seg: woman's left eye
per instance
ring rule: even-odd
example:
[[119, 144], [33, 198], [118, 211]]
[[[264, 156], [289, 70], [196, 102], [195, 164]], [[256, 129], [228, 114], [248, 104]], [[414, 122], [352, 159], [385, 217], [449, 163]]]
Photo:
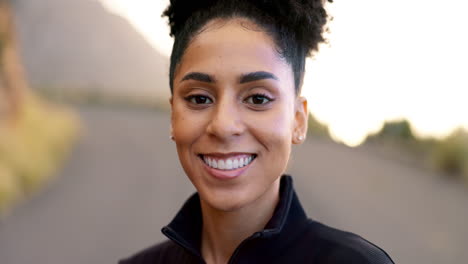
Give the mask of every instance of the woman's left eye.
[[198, 105], [205, 104], [211, 104], [212, 102], [212, 101], [208, 96], [200, 95], [193, 95], [189, 96], [185, 99], [191, 103]]
[[266, 104], [272, 101], [272, 99], [265, 95], [261, 94], [255, 94], [250, 96], [244, 101], [250, 104], [259, 105]]

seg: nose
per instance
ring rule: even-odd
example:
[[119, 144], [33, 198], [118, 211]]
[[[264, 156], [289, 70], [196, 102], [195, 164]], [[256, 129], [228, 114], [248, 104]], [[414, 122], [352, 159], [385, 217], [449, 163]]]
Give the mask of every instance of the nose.
[[212, 136], [224, 141], [240, 136], [244, 132], [245, 128], [239, 107], [232, 99], [228, 98], [224, 98], [219, 100], [214, 109], [212, 117], [207, 127], [207, 133]]

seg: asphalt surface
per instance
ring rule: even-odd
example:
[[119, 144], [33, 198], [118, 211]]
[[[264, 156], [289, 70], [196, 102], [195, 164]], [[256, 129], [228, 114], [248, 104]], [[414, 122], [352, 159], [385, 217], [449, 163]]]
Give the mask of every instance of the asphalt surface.
[[[40, 193], [17, 207], [12, 214], [0, 222], [0, 264], [46, 263], [51, 264], [115, 263], [120, 259], [164, 239], [159, 229], [169, 222], [184, 201], [194, 190], [180, 167], [174, 145], [169, 139], [169, 117], [167, 113], [144, 110], [83, 107], [79, 110], [84, 122], [85, 133], [58, 177]], [[397, 263], [425, 264], [432, 263], [465, 263], [468, 258], [468, 188], [454, 181], [449, 181], [433, 173], [399, 162], [387, 159], [366, 148], [353, 149], [309, 137], [306, 143], [294, 149], [288, 172], [293, 175], [297, 191], [303, 205], [310, 217], [329, 225], [357, 233], [385, 249]]]

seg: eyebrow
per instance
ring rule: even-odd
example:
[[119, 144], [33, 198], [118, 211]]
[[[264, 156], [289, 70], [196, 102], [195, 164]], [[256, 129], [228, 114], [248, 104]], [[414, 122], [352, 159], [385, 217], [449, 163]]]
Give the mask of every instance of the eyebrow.
[[240, 77], [239, 83], [241, 84], [249, 82], [257, 81], [265, 79], [269, 79], [278, 80], [278, 77], [271, 73], [263, 71], [259, 71], [255, 72], [252, 72], [244, 74]]
[[[242, 84], [249, 82], [259, 81], [260, 80], [269, 79], [278, 80], [278, 77], [273, 74], [269, 72], [261, 71], [255, 71], [257, 72], [253, 72], [242, 74], [239, 79], [239, 83]], [[183, 77], [181, 81], [192, 80], [209, 83], [216, 83], [215, 78], [211, 75], [205, 73], [197, 72], [190, 72]]]
[[197, 72], [190, 72], [183, 77], [181, 81], [192, 80], [204, 82], [210, 83], [214, 83], [215, 82], [214, 78], [210, 75], [205, 73]]

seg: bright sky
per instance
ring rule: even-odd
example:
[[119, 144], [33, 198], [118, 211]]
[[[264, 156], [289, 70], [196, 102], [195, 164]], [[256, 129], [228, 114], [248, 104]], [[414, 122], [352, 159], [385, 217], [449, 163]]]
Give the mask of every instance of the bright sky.
[[[308, 61], [303, 93], [308, 98], [310, 111], [322, 122], [328, 125], [334, 138], [352, 146], [360, 144], [367, 134], [380, 129], [384, 121], [405, 118], [409, 119], [418, 134], [424, 136], [445, 136], [457, 127], [463, 126], [468, 130], [468, 36], [466, 28], [468, 24], [468, 2], [457, 0], [392, 0], [355, 0], [334, 2], [329, 9], [335, 20], [330, 24], [331, 33], [328, 37], [331, 45], [324, 45], [314, 59]], [[109, 9], [126, 18], [141, 32], [156, 49], [169, 56], [172, 44], [166, 21], [159, 16], [170, 1], [167, 0], [101, 0]]]

